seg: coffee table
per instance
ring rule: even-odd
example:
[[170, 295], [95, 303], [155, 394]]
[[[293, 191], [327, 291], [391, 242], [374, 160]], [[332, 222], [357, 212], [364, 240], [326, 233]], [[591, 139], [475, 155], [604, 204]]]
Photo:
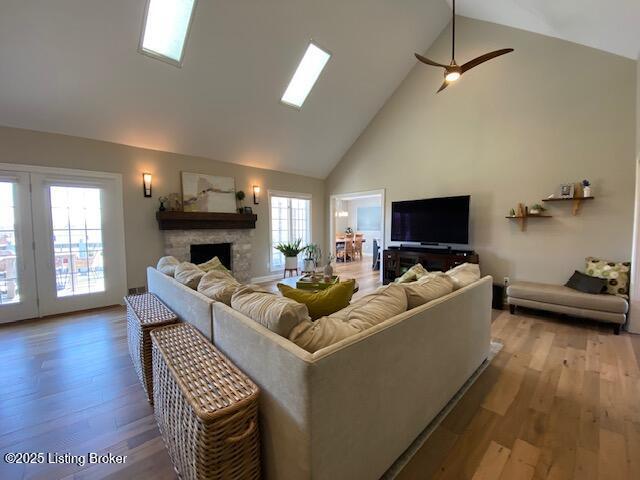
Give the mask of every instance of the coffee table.
[[[298, 276], [285, 278], [279, 281], [279, 283], [286, 285], [292, 288], [297, 288], [297, 281], [301, 279], [304, 275], [300, 275]], [[358, 292], [359, 288], [358, 282], [354, 280], [354, 288], [353, 293], [354, 293]], [[303, 290], [312, 292], [315, 291], [320, 291], [318, 290], [311, 290], [305, 289]]]

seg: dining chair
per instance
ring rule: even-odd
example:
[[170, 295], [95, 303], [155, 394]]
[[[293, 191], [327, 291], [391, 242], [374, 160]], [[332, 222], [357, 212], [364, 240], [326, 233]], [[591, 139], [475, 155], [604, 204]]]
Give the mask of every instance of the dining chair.
[[354, 234], [345, 234], [344, 251], [344, 260], [345, 262], [354, 260]]
[[356, 257], [360, 260], [362, 260], [363, 248], [363, 241], [364, 235], [360, 233], [356, 233], [355, 238], [354, 247], [354, 251], [355, 257]]

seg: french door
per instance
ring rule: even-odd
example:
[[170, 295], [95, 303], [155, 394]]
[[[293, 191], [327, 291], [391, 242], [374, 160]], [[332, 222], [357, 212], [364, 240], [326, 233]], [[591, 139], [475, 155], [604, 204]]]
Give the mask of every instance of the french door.
[[[0, 305], [0, 322], [5, 322], [98, 307], [120, 303], [126, 289], [121, 183], [119, 176], [108, 174], [98, 175], [92, 172], [68, 174], [49, 169], [42, 172], [37, 170], [28, 172], [13, 172], [13, 210], [2, 207], [1, 217], [6, 219], [5, 224], [0, 226], [6, 239], [12, 239], [15, 247], [6, 247], [6, 258], [13, 258], [14, 268], [7, 262], [4, 268], [5, 285], [4, 300]], [[9, 196], [9, 188], [0, 183], [0, 193]], [[13, 214], [13, 234], [9, 227], [12, 221], [8, 213]], [[0, 236], [0, 255], [2, 255], [2, 241]], [[9, 172], [0, 173], [10, 179]]]

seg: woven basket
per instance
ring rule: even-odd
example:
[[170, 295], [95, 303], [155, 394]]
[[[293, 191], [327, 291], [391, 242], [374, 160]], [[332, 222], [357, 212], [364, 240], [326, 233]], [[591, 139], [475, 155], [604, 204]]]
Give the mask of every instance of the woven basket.
[[257, 414], [259, 389], [248, 377], [241, 372], [191, 325], [183, 323], [154, 330], [151, 334], [153, 345], [154, 411], [162, 435], [177, 473], [181, 479], [257, 479], [261, 478], [258, 420]]
[[152, 351], [150, 333], [152, 329], [178, 322], [178, 317], [161, 302], [155, 295], [148, 293], [126, 296], [124, 300], [127, 307], [127, 333], [129, 350], [135, 370], [147, 395], [148, 400], [152, 405], [153, 399]]

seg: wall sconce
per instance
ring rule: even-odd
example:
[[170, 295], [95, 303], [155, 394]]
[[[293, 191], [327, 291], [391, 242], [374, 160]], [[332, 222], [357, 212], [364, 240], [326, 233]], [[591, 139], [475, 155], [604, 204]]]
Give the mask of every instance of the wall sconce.
[[260, 190], [261, 192], [260, 186], [256, 185], [253, 185], [253, 202], [256, 206], [257, 205], [259, 204], [260, 194]]
[[143, 182], [143, 191], [144, 197], [151, 197], [152, 195], [152, 174], [146, 172], [142, 174]]

